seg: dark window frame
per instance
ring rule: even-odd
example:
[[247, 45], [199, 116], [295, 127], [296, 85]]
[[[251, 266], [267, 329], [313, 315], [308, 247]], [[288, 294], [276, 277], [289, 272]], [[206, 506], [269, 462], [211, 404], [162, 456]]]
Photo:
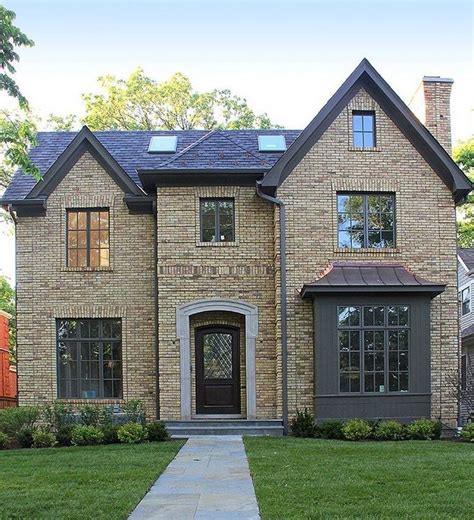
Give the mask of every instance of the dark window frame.
[[[472, 309], [471, 298], [471, 285], [467, 285], [469, 286], [463, 288], [460, 292], [461, 312], [461, 316], [464, 316], [470, 313]], [[467, 294], [467, 299], [465, 299], [464, 294]]]
[[[376, 122], [376, 114], [375, 110], [352, 110], [352, 147], [359, 149], [367, 149], [371, 150], [377, 147]], [[368, 131], [364, 130], [363, 116], [368, 116], [372, 117], [372, 131]], [[362, 116], [362, 130], [354, 130], [354, 116]], [[362, 140], [363, 146], [357, 146], [354, 142], [354, 136], [356, 133], [362, 135]], [[372, 135], [373, 146], [365, 146], [365, 134]]]
[[[337, 247], [343, 249], [351, 250], [367, 249], [374, 250], [395, 249], [397, 246], [397, 217], [396, 194], [395, 192], [384, 192], [376, 191], [372, 192], [366, 191], [361, 192], [355, 191], [336, 191], [336, 229]], [[339, 215], [343, 213], [339, 211], [339, 196], [363, 196], [363, 217], [364, 221], [363, 226], [363, 242], [361, 247], [352, 247], [352, 239], [351, 242], [351, 247], [345, 247], [340, 245], [339, 237], [340, 233], [339, 226]], [[393, 235], [393, 242], [392, 246], [382, 247], [369, 246], [369, 196], [390, 196], [392, 199], [393, 213], [393, 227], [392, 231]]]
[[[58, 399], [71, 400], [118, 400], [123, 399], [123, 384], [124, 380], [123, 369], [123, 354], [122, 350], [123, 346], [122, 340], [123, 336], [123, 322], [121, 318], [58, 318], [56, 321], [56, 339], [57, 395]], [[99, 343], [98, 376], [98, 396], [94, 397], [82, 397], [82, 376], [81, 357], [82, 343]], [[77, 395], [61, 395], [61, 379], [67, 380], [68, 378], [61, 378], [60, 343], [75, 343], [76, 349], [76, 378], [69, 378], [69, 380], [77, 380]], [[120, 343], [120, 360], [113, 361], [120, 361], [121, 373], [121, 378], [104, 378], [104, 342]], [[76, 335], [68, 338], [60, 337], [60, 328], [62, 322], [76, 322]], [[104, 396], [104, 381], [111, 380], [114, 387], [116, 381], [120, 381], [120, 389], [119, 396]], [[89, 331], [93, 322], [97, 322], [99, 332], [97, 336], [82, 337], [81, 331], [80, 322], [88, 322]], [[104, 335], [104, 328], [105, 322], [110, 322], [112, 328], [112, 322], [120, 322], [120, 333], [119, 337], [109, 336]]]
[[[411, 393], [411, 363], [410, 359], [411, 345], [411, 307], [409, 303], [400, 303], [386, 304], [388, 303], [341, 303], [336, 306], [336, 325], [337, 331], [336, 335], [337, 347], [337, 377], [338, 395], [343, 396], [406, 395]], [[374, 331], [383, 331], [384, 337], [384, 392], [370, 391], [365, 391], [365, 332], [371, 332]], [[359, 392], [344, 391], [341, 391], [341, 379], [339, 331], [359, 331]], [[391, 372], [389, 364], [390, 353], [389, 344], [389, 331], [407, 331], [407, 347], [408, 363], [406, 371], [397, 370], [398, 373], [407, 372], [407, 390], [391, 391], [389, 378]], [[339, 323], [339, 313], [341, 308], [356, 307], [360, 308], [359, 317], [359, 324], [346, 326], [341, 327]], [[384, 325], [378, 326], [364, 324], [364, 308], [384, 307]], [[408, 325], [393, 325], [388, 322], [388, 307], [407, 307], [408, 311]], [[375, 374], [376, 370], [369, 372]], [[346, 371], [349, 373], [355, 371]], [[399, 348], [396, 352], [400, 352]]]
[[[232, 243], [236, 241], [235, 216], [235, 198], [231, 197], [201, 197], [199, 200], [200, 238], [200, 242], [205, 243]], [[220, 225], [220, 218], [219, 203], [222, 202], [232, 202], [232, 240], [221, 240]], [[210, 241], [208, 240], [204, 240], [204, 233], [202, 213], [202, 208], [204, 202], [214, 202], [215, 206], [214, 228], [215, 230], [215, 240]]]
[[[89, 207], [81, 208], [73, 207], [66, 209], [66, 266], [74, 268], [90, 268], [94, 269], [101, 268], [110, 268], [110, 249], [111, 251], [110, 242], [110, 207]], [[69, 222], [70, 214], [81, 212], [86, 213], [86, 246], [87, 264], [86, 266], [70, 265], [69, 260]], [[91, 266], [91, 230], [90, 226], [91, 214], [94, 212], [107, 212], [107, 220], [108, 242], [107, 248], [99, 246], [99, 266]], [[107, 249], [109, 254], [108, 257], [108, 261], [107, 265], [101, 266], [100, 263], [100, 249]], [[70, 248], [79, 250], [80, 248]]]

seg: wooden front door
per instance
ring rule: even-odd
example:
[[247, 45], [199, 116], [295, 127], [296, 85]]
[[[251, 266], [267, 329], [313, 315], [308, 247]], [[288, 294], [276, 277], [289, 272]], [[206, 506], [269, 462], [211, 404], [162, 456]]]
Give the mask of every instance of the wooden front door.
[[234, 327], [216, 326], [214, 327], [202, 327], [197, 329], [195, 340], [196, 350], [195, 354], [196, 366], [196, 414], [241, 414], [240, 391], [240, 368], [239, 329]]

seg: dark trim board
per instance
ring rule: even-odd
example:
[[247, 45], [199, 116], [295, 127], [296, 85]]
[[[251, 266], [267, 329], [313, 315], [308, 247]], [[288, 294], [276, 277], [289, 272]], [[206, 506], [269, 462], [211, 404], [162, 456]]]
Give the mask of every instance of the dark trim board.
[[473, 188], [472, 184], [466, 176], [435, 138], [418, 120], [407, 106], [373, 67], [366, 58], [361, 62], [316, 116], [296, 139], [282, 156], [272, 167], [263, 180], [261, 188], [266, 194], [274, 195], [277, 189], [291, 173], [311, 148], [319, 139], [356, 93], [363, 87], [372, 96], [452, 192], [454, 201], [460, 203]]
[[[359, 295], [342, 294], [321, 295], [313, 300], [314, 334], [314, 396], [315, 416], [318, 421], [326, 419], [337, 419], [346, 420], [354, 418], [361, 418], [375, 420], [382, 418], [394, 418], [400, 420], [430, 416], [431, 392], [430, 314], [430, 295], [403, 294], [389, 294]], [[409, 392], [359, 393], [340, 393], [339, 388], [339, 357], [337, 315], [337, 306], [350, 305], [395, 305], [406, 304], [410, 307], [409, 380]]]

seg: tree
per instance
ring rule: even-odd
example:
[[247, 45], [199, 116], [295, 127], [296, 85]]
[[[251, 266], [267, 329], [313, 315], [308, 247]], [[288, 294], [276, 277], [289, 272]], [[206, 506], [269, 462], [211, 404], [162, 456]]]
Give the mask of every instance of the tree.
[[0, 5], [0, 90], [17, 99], [23, 115], [14, 114], [3, 111], [0, 115], [0, 152], [5, 156], [0, 165], [0, 186], [4, 186], [8, 183], [15, 168], [22, 168], [23, 172], [39, 179], [41, 174], [38, 169], [28, 158], [28, 148], [36, 144], [35, 135], [35, 128], [29, 113], [28, 103], [12, 76], [16, 71], [14, 63], [20, 60], [15, 47], [30, 47], [35, 44], [17, 27], [13, 24], [16, 14]]
[[10, 314], [12, 317], [10, 321], [10, 349], [13, 357], [15, 352], [16, 342], [16, 303], [15, 290], [11, 286], [8, 280], [4, 275], [0, 275], [0, 309]]
[[71, 131], [76, 130], [77, 116], [73, 114], [67, 114], [63, 116], [58, 115], [50, 114], [47, 121], [47, 125], [48, 129], [55, 131]]
[[168, 130], [202, 128], [206, 129], [223, 128], [231, 129], [248, 128], [268, 128], [273, 125], [266, 114], [256, 115], [244, 99], [233, 94], [228, 90], [216, 90], [200, 93], [193, 88], [189, 78], [178, 72], [162, 84], [145, 75], [142, 69], [138, 68], [126, 79], [118, 79], [112, 75], [98, 77], [98, 82], [103, 92], [99, 94], [83, 94], [87, 116], [82, 121], [93, 130], [147, 130], [164, 129]]
[[[459, 207], [457, 212], [458, 228], [458, 245], [463, 248], [474, 247], [474, 192], [471, 192], [464, 204]], [[460, 143], [453, 149], [453, 158], [470, 179], [474, 183], [474, 136], [468, 140]]]

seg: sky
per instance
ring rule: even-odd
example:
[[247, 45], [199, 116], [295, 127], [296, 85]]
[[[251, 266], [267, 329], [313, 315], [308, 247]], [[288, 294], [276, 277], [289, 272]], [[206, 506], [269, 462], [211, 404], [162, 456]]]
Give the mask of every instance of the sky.
[[[96, 77], [109, 74], [124, 78], [140, 65], [148, 75], [161, 82], [177, 71], [188, 75], [196, 89], [230, 88], [235, 94], [245, 97], [254, 111], [268, 113], [272, 121], [287, 128], [304, 128], [360, 61], [365, 56], [407, 103], [424, 75], [437, 75], [454, 78], [452, 97], [452, 125], [454, 141], [468, 138], [473, 132], [473, 2], [466, 0], [370, 0], [361, 1], [317, 0], [231, 0], [213, 1], [191, 0], [3, 0], [1, 4], [17, 13], [16, 23], [35, 43], [35, 47], [21, 50], [16, 79], [35, 112], [44, 118], [51, 114], [83, 113], [81, 93], [97, 91]], [[0, 225], [0, 272], [14, 280], [14, 241], [10, 230]], [[0, 107], [10, 107], [10, 101], [0, 95]]]

